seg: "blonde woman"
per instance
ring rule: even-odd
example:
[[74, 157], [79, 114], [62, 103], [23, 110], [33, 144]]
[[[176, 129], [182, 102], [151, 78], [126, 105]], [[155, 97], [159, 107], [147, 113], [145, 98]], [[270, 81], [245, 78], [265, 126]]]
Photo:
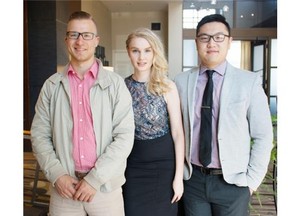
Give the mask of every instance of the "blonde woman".
[[124, 203], [126, 216], [176, 216], [178, 209], [178, 202], [182, 196], [183, 192], [184, 141], [184, 135], [183, 130], [179, 95], [175, 84], [167, 77], [168, 67], [162, 43], [158, 36], [150, 30], [145, 28], [140, 28], [129, 34], [126, 43], [127, 51], [135, 72], [124, 80], [132, 96], [135, 125], [135, 133], [134, 146], [127, 162], [127, 167], [125, 175], [126, 179], [126, 183], [123, 187]]

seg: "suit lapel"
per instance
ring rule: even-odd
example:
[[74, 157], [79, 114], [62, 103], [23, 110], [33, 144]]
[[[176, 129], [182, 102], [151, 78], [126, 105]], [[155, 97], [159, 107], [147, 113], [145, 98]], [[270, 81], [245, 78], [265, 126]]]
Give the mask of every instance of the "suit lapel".
[[[188, 81], [188, 106], [189, 108], [188, 113], [190, 121], [191, 122], [195, 121], [194, 120], [194, 111], [195, 97], [195, 93], [196, 89], [197, 81], [199, 74], [199, 68], [193, 68], [191, 71], [191, 73], [187, 81]], [[193, 125], [192, 126], [193, 128]]]
[[226, 115], [225, 111], [227, 107], [230, 100], [230, 98], [233, 93], [233, 88], [234, 78], [235, 72], [232, 66], [228, 63], [227, 62], [227, 67], [224, 76], [220, 99], [220, 105], [221, 103], [219, 114], [219, 125], [221, 125], [221, 120], [223, 115]]
[[[190, 133], [192, 130], [193, 132], [194, 113], [195, 101], [195, 95], [197, 83], [197, 81], [199, 74], [199, 68], [197, 67], [192, 69], [187, 80], [187, 95], [188, 101], [187, 99], [188, 115], [189, 121], [187, 122], [189, 126], [190, 130], [189, 129], [189, 140], [193, 140], [193, 133]], [[189, 158], [189, 162], [191, 160], [190, 155], [192, 147], [191, 142], [189, 142], [189, 145], [186, 145], [187, 158]]]

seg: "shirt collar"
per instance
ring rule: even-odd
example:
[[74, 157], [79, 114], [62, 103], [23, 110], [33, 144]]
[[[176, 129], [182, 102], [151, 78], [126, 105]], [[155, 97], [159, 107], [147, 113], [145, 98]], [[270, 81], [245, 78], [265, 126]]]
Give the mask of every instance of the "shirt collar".
[[[96, 79], [98, 74], [99, 66], [97, 62], [98, 61], [94, 61], [93, 65], [91, 67], [87, 73], [89, 73], [94, 77], [92, 78]], [[68, 70], [68, 74], [74, 74], [76, 73], [73, 68], [71, 64], [69, 64]]]
[[[218, 67], [213, 68], [213, 70], [217, 72], [219, 75], [223, 76], [225, 73], [226, 68], [227, 64], [227, 63], [226, 59], [225, 61], [217, 66]], [[200, 67], [199, 74], [203, 74], [206, 70], [212, 70], [206, 67], [207, 66], [200, 65]]]

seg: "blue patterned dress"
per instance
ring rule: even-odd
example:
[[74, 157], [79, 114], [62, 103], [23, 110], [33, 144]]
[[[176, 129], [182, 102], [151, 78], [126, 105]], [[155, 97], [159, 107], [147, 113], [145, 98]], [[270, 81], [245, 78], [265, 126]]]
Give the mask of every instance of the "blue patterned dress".
[[126, 182], [123, 187], [123, 191], [125, 211], [125, 216], [177, 216], [177, 203], [171, 204], [173, 193], [172, 184], [175, 172], [175, 157], [174, 144], [170, 132], [169, 117], [166, 103], [163, 96], [152, 95], [147, 92], [146, 83], [134, 81], [131, 75], [124, 80], [131, 94], [133, 101], [133, 107], [135, 123], [135, 137], [133, 149], [127, 161], [127, 168], [125, 174]]

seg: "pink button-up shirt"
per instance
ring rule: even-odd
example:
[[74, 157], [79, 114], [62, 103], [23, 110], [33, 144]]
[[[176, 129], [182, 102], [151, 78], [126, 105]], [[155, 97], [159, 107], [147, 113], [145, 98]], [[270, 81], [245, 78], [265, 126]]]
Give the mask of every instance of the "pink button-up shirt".
[[[207, 167], [216, 168], [221, 168], [221, 165], [219, 159], [218, 147], [217, 136], [218, 126], [217, 128], [219, 112], [220, 104], [220, 97], [222, 85], [224, 79], [224, 75], [226, 68], [227, 63], [226, 61], [215, 68], [214, 69], [216, 72], [213, 73], [213, 97], [212, 120], [212, 156], [210, 165]], [[199, 160], [200, 130], [201, 118], [201, 109], [202, 99], [204, 92], [205, 87], [208, 79], [207, 74], [204, 72], [209, 69], [202, 66], [200, 69], [196, 89], [195, 103], [194, 105], [195, 110], [193, 130], [192, 150], [191, 153], [191, 163], [200, 166], [202, 166]]]
[[87, 73], [85, 74], [83, 79], [80, 79], [77, 74], [73, 69], [71, 64], [68, 70], [68, 74], [71, 93], [71, 102], [73, 121], [73, 157], [75, 165], [75, 170], [81, 172], [87, 172], [91, 170], [94, 166], [97, 158], [96, 145], [96, 140], [93, 128], [93, 123], [90, 102], [90, 89], [95, 82], [97, 78], [98, 68], [98, 64], [95, 62]]

